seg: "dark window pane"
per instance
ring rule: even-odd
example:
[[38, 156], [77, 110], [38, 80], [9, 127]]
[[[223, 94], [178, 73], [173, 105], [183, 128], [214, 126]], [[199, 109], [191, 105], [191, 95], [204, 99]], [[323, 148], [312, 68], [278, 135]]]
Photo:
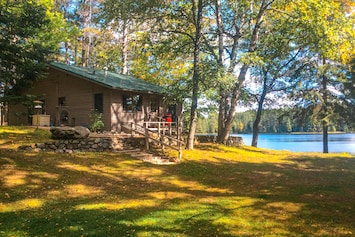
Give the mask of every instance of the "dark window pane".
[[103, 113], [103, 94], [101, 93], [97, 93], [99, 94], [94, 94], [94, 110], [100, 113]]
[[58, 100], [58, 105], [61, 106], [65, 106], [66, 105], [66, 101], [65, 97], [59, 97]]

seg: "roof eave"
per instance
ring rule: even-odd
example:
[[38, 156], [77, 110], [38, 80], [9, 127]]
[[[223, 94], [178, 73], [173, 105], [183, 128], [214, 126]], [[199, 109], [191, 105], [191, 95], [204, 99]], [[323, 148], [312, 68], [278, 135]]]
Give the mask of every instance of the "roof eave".
[[119, 90], [131, 92], [137, 92], [149, 94], [156, 94], [163, 95], [167, 93], [154, 91], [136, 90], [131, 90], [126, 88], [122, 88], [109, 85], [104, 83], [100, 83], [99, 81], [95, 80], [93, 80], [78, 73], [73, 72], [57, 66], [50, 64], [49, 63], [49, 67], [53, 69], [58, 70], [71, 75], [74, 76], [78, 77], [85, 80], [95, 84], [97, 84], [104, 87], [116, 90]]

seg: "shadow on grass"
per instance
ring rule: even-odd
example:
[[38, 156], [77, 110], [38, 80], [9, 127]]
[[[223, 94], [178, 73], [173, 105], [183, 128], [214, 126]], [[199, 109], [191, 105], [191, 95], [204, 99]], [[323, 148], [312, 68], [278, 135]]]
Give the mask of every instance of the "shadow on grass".
[[[19, 152], [0, 150], [0, 236], [261, 236], [266, 235], [295, 236], [350, 236], [354, 233], [355, 159], [339, 157], [329, 158], [319, 158], [303, 155], [291, 155], [278, 162], [244, 162], [219, 158], [209, 162], [196, 160], [186, 160], [179, 165], [169, 166], [157, 166], [132, 159], [126, 155], [111, 153], [88, 153], [66, 154]], [[228, 147], [222, 152], [229, 152]]]
[[[46, 142], [51, 140], [51, 135], [49, 131], [45, 130], [28, 127], [27, 129], [18, 129], [18, 130], [11, 128], [11, 130], [7, 131], [6, 128], [2, 128], [2, 130], [0, 133], [0, 149], [15, 149], [21, 145], [26, 145], [33, 144], [35, 140], [38, 143]], [[13, 132], [13, 130], [15, 130], [18, 132]]]

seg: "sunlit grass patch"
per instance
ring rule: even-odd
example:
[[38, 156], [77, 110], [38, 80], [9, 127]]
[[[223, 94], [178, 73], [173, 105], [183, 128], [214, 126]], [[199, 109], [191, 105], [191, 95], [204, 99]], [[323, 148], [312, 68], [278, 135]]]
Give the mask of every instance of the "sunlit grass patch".
[[7, 203], [0, 203], [0, 213], [10, 212], [23, 211], [23, 210], [39, 208], [43, 206], [45, 202], [45, 200], [33, 198], [29, 198], [31, 199], [25, 199], [13, 202]]
[[15, 188], [14, 187], [26, 184], [27, 182], [26, 178], [28, 174], [29, 173], [24, 171], [18, 170], [4, 170], [4, 171], [0, 173], [0, 176], [2, 179], [5, 187], [11, 188]]
[[142, 208], [153, 207], [158, 205], [158, 203], [153, 200], [149, 199], [138, 199], [134, 200], [133, 199], [129, 200], [117, 200], [117, 202], [104, 203], [102, 202], [98, 203], [84, 204], [76, 206], [75, 209], [80, 210], [94, 210], [99, 209], [112, 210], [137, 209]]
[[214, 162], [219, 163], [230, 162], [249, 162], [253, 163], [274, 162], [289, 162], [286, 160], [284, 160], [285, 156], [292, 153], [285, 151], [278, 151], [256, 148], [248, 147], [244, 146], [238, 147], [227, 147], [222, 145], [214, 144], [207, 144], [206, 146], [202, 145], [197, 146], [197, 149], [184, 151], [184, 158], [190, 160], [195, 160], [201, 162]]
[[43, 142], [51, 140], [51, 135], [49, 131], [47, 130], [37, 129], [33, 127], [8, 126], [0, 126], [0, 148], [5, 149], [15, 149], [21, 145], [30, 145], [34, 143], [34, 141], [38, 142]]
[[33, 131], [33, 129], [29, 127], [25, 127], [9, 126], [0, 126], [0, 133], [5, 134], [3, 133], [12, 134], [26, 134]]
[[102, 189], [98, 187], [94, 187], [86, 185], [80, 184], [77, 184], [73, 185], [66, 185], [64, 188], [64, 193], [66, 197], [70, 198], [83, 197], [87, 198], [91, 196], [95, 196], [99, 195], [103, 193], [103, 191]]
[[173, 177], [164, 181], [179, 188], [181, 188], [193, 191], [207, 192], [214, 193], [219, 193], [223, 194], [232, 193], [232, 191], [230, 190], [217, 187], [209, 186], [204, 185], [198, 182], [192, 181], [181, 180], [175, 177]]

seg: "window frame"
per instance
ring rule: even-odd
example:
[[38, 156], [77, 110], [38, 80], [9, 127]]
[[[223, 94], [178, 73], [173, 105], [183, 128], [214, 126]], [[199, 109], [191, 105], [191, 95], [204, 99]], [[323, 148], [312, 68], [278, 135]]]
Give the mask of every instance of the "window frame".
[[123, 110], [124, 112], [133, 113], [140, 112], [142, 111], [143, 103], [143, 99], [141, 94], [125, 93], [122, 96], [122, 104]]

